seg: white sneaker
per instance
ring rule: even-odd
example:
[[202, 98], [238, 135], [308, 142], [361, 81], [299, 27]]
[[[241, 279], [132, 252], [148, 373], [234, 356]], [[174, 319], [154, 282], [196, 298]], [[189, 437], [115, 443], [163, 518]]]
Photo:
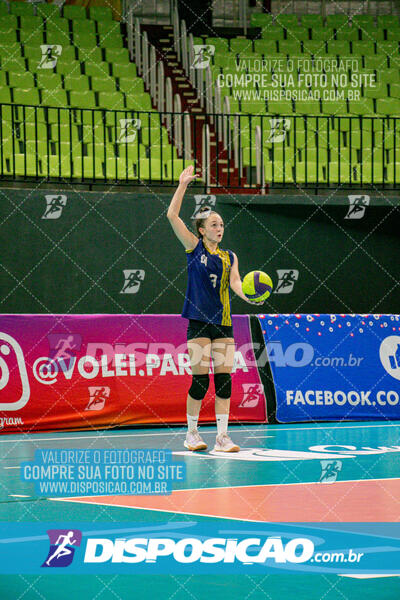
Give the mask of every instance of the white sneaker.
[[224, 433], [216, 436], [216, 442], [214, 447], [214, 451], [227, 452], [237, 452], [241, 449], [238, 445], [233, 443], [233, 442], [227, 433]]
[[184, 442], [184, 446], [191, 451], [198, 451], [207, 449], [207, 444], [203, 440], [199, 434], [197, 429], [187, 432], [186, 438]]

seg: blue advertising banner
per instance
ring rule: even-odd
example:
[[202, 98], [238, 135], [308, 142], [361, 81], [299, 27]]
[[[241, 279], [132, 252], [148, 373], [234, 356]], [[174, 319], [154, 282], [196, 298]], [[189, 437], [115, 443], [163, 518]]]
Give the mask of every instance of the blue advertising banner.
[[30, 574], [96, 574], [100, 573], [151, 574], [252, 574], [288, 573], [331, 574], [400, 574], [400, 523], [253, 523], [223, 524], [215, 522], [202, 523], [186, 521], [170, 523], [96, 523], [80, 522], [64, 524], [56, 523], [0, 523], [0, 573]]
[[400, 418], [400, 319], [399, 315], [293, 314], [264, 314], [259, 316], [266, 346], [266, 359], [270, 365], [276, 396], [276, 420], [282, 423], [333, 420], [383, 420]]

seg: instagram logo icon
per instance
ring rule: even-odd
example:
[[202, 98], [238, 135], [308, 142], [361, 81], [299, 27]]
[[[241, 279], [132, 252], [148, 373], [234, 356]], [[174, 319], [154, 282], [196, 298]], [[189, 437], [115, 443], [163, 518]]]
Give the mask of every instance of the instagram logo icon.
[[15, 339], [4, 332], [0, 332], [0, 410], [14, 411], [22, 409], [29, 400], [30, 390], [28, 378], [23, 353], [21, 347]]

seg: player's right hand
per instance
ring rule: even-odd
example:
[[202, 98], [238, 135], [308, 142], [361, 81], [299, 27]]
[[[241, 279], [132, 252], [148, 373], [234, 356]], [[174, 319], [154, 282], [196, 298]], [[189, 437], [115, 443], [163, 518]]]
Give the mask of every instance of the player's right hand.
[[197, 178], [198, 176], [199, 178], [199, 174], [194, 174], [194, 166], [190, 165], [182, 172], [179, 178], [179, 183], [182, 184], [187, 185]]

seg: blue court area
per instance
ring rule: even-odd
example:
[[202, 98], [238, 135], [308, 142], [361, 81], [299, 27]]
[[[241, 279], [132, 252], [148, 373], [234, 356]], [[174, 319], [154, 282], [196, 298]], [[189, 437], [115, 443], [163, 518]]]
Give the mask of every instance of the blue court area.
[[[210, 449], [205, 452], [193, 455], [183, 448], [185, 428], [150, 429], [5, 436], [0, 437], [1, 467], [0, 492], [0, 518], [1, 522], [24, 523], [53, 522], [66, 529], [79, 522], [111, 524], [115, 522], [134, 523], [206, 522], [216, 526], [247, 522], [399, 522], [400, 516], [399, 423], [395, 422], [365, 423], [231, 426], [232, 437], [241, 447], [239, 454], [223, 455], [212, 452], [216, 429], [202, 426], [201, 432]], [[252, 575], [177, 575], [73, 575], [66, 573], [35, 575], [2, 575], [0, 579], [0, 597], [5, 600], [18, 599], [34, 600], [99, 599], [151, 598], [163, 600], [243, 599], [326, 600], [367, 599], [394, 600], [400, 597], [400, 577], [345, 577], [338, 575]], [[34, 459], [34, 450], [39, 449], [89, 448], [132, 449], [171, 449], [177, 461], [186, 463], [186, 481], [175, 483], [170, 496], [98, 496], [62, 499], [35, 497], [33, 484], [20, 481], [20, 462]]]

